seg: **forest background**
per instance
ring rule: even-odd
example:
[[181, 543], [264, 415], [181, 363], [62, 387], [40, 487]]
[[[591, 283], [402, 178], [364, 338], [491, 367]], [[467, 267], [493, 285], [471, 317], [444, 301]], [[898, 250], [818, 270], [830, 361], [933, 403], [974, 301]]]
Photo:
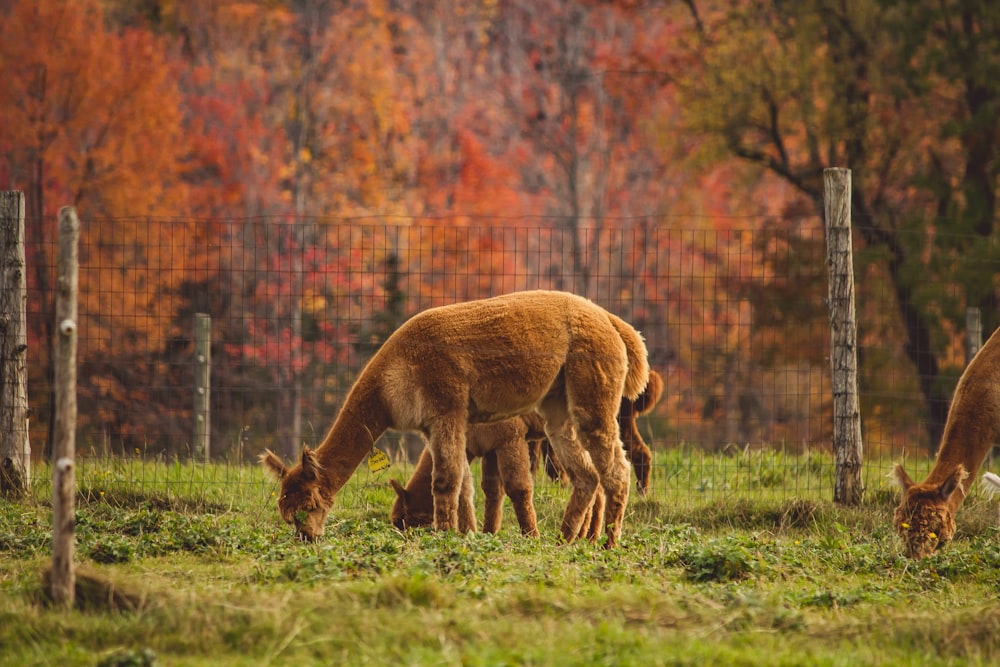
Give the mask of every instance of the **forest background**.
[[[887, 418], [898, 436], [931, 452], [938, 441], [953, 384], [962, 368], [966, 307], [980, 307], [987, 333], [1000, 323], [996, 207], [1000, 106], [1000, 4], [969, 0], [498, 1], [262, 0], [1, 0], [0, 188], [26, 192], [29, 305], [29, 393], [33, 405], [32, 442], [46, 442], [51, 335], [57, 210], [73, 204], [84, 220], [81, 347], [81, 425], [86, 439], [168, 450], [184, 439], [190, 407], [163, 404], [137, 388], [163, 385], [191, 355], [190, 318], [195, 311], [212, 312], [219, 337], [213, 379], [280, 388], [289, 405], [265, 402], [254, 409], [278, 414], [274, 433], [256, 440], [293, 454], [304, 428], [294, 395], [306, 384], [327, 382], [309, 372], [319, 360], [343, 357], [342, 387], [378, 342], [418, 307], [518, 286], [504, 246], [528, 225], [558, 240], [566, 280], [552, 285], [596, 297], [609, 232], [654, 255], [686, 261], [694, 275], [712, 275], [748, 236], [762, 239], [742, 280], [726, 284], [736, 306], [702, 313], [699, 333], [670, 331], [670, 316], [691, 306], [694, 281], [664, 286], [644, 279], [644, 255], [623, 256], [614, 302], [631, 304], [625, 316], [646, 332], [655, 367], [694, 377], [704, 370], [694, 340], [722, 340], [723, 365], [744, 346], [765, 347], [772, 360], [827, 371], [821, 212], [823, 168], [852, 169], [864, 414], [869, 435]], [[405, 231], [407, 252], [427, 251], [429, 265], [448, 261], [441, 229], [457, 229], [486, 270], [482, 284], [458, 288], [444, 265], [416, 292], [399, 289], [409, 259], [388, 238]], [[730, 403], [714, 379], [699, 394], [665, 402], [660, 412], [723, 426], [717, 442], [746, 440], [719, 416]], [[900, 407], [879, 392], [890, 368], [912, 385], [921, 405]], [[335, 262], [373, 272], [331, 271], [328, 262], [293, 249], [338, 247]], [[350, 291], [352, 317], [325, 319], [336, 291]], [[212, 424], [231, 443], [249, 420], [245, 413]], [[250, 263], [274, 268], [267, 280], [241, 279], [231, 266]], [[675, 232], [708, 234], [712, 245], [677, 244]], [[807, 330], [806, 344], [788, 346], [781, 331]], [[796, 282], [776, 265], [809, 264]], [[748, 312], [753, 334], [729, 341]], [[753, 394], [753, 378], [720, 375]], [[891, 341], [886, 353], [866, 354], [867, 343]], [[773, 420], [767, 439], [785, 439]], [[828, 415], [829, 395], [815, 411]]]

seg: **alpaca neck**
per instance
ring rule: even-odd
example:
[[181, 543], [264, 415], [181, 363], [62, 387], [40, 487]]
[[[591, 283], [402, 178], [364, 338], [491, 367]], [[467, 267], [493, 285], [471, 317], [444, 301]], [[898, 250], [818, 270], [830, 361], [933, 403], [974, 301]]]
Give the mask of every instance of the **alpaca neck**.
[[927, 478], [928, 482], [941, 483], [953, 472], [958, 464], [962, 464], [969, 475], [961, 485], [961, 491], [953, 495], [950, 505], [954, 508], [960, 505], [987, 455], [1000, 435], [1000, 415], [995, 407], [997, 378], [1000, 373], [1000, 329], [996, 329], [969, 364], [959, 380], [949, 411], [935, 463]]
[[316, 451], [317, 458], [325, 473], [328, 490], [334, 493], [344, 486], [361, 463], [371, 452], [377, 439], [392, 425], [391, 416], [383, 401], [378, 383], [368, 380], [375, 375], [363, 373], [349, 393], [333, 425]]
[[961, 489], [952, 496], [949, 504], [955, 509], [963, 502], [966, 494], [977, 476], [980, 467], [996, 439], [997, 434], [992, 425], [977, 415], [963, 414], [962, 406], [954, 406], [945, 427], [943, 438], [933, 467], [927, 477], [927, 482], [939, 484], [945, 481], [954, 471], [960, 463], [969, 475], [961, 483]]

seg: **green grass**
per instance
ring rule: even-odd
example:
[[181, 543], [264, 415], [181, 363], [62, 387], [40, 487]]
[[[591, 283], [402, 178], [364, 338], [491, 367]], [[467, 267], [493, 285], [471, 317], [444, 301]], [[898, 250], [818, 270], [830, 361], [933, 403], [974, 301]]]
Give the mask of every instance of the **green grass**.
[[[385, 484], [387, 476], [406, 477], [398, 467], [379, 477], [361, 469], [339, 496], [324, 538], [315, 544], [298, 543], [278, 518], [271, 485], [255, 467], [129, 462], [80, 464], [78, 469], [77, 558], [83, 581], [112, 582], [129, 596], [127, 610], [109, 611], [99, 599], [86, 611], [60, 611], [42, 603], [42, 574], [50, 558], [50, 490], [42, 469], [30, 498], [18, 504], [0, 500], [0, 663], [15, 665], [579, 665], [988, 665], [1000, 661], [1000, 546], [996, 503], [973, 493], [959, 513], [957, 539], [940, 554], [918, 563], [903, 558], [890, 524], [894, 496], [887, 486], [871, 485], [864, 507], [837, 508], [814, 483], [798, 494], [785, 488], [806, 479], [824, 479], [829, 462], [815, 457], [761, 456], [704, 457], [700, 463], [660, 457], [651, 498], [631, 500], [620, 548], [609, 552], [588, 544], [556, 545], [556, 535], [567, 491], [539, 477], [536, 501], [542, 538], [521, 538], [509, 510], [500, 535], [397, 532], [387, 522], [392, 493]], [[671, 466], [685, 465], [702, 474], [710, 469], [715, 493], [691, 483], [685, 491], [669, 486]]]

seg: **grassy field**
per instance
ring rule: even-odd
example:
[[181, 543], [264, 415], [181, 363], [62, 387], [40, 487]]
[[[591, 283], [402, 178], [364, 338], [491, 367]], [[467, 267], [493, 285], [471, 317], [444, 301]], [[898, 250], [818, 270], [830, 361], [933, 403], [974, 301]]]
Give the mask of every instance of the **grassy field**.
[[[556, 535], [567, 491], [539, 477], [536, 499], [542, 539], [521, 538], [510, 513], [499, 536], [395, 531], [387, 521], [393, 492], [385, 484], [388, 475], [406, 476], [397, 466], [382, 476], [361, 469], [340, 495], [324, 538], [315, 544], [298, 543], [278, 518], [271, 485], [255, 466], [152, 465], [140, 462], [80, 464], [76, 558], [84, 581], [101, 585], [79, 596], [86, 608], [61, 612], [42, 603], [42, 576], [50, 557], [50, 491], [42, 480], [26, 502], [0, 501], [0, 664], [7, 665], [682, 665], [985, 665], [1000, 662], [1000, 546], [996, 502], [974, 493], [959, 512], [957, 539], [940, 554], [918, 563], [903, 558], [889, 522], [895, 494], [872, 482], [865, 506], [855, 509], [836, 508], [811, 482], [799, 488], [800, 474], [826, 479], [825, 462], [782, 460], [782, 466], [732, 464], [723, 456], [700, 460], [703, 468], [683, 494], [671, 494], [661, 481], [647, 500], [632, 497], [620, 549], [608, 552], [588, 544], [556, 545]], [[679, 461], [660, 459], [653, 480], [680, 479]]]

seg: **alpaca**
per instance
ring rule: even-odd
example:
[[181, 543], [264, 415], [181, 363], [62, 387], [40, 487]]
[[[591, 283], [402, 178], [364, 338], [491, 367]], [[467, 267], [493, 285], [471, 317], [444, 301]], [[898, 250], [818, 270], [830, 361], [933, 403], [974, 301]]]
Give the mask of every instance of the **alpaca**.
[[300, 539], [313, 540], [322, 534], [336, 495], [370, 451], [376, 439], [388, 429], [420, 431], [428, 440], [433, 462], [434, 527], [440, 530], [459, 530], [459, 497], [466, 460], [466, 430], [469, 423], [497, 421], [536, 410], [543, 416], [547, 435], [573, 486], [563, 517], [560, 533], [564, 542], [574, 541], [586, 514], [600, 485], [608, 496], [604, 516], [607, 549], [618, 545], [629, 489], [629, 475], [616, 417], [622, 395], [635, 399], [647, 384], [649, 371], [646, 347], [641, 335], [624, 321], [583, 297], [563, 292], [537, 290], [432, 308], [411, 317], [387, 339], [359, 374], [330, 430], [316, 451], [304, 446], [300, 462], [291, 468], [269, 450], [260, 456], [263, 466], [282, 483], [277, 506], [284, 521], [293, 526]]
[[969, 364], [960, 378], [949, 410], [940, 446], [933, 467], [922, 483], [914, 483], [900, 464], [895, 465], [892, 476], [903, 492], [894, 514], [894, 524], [902, 539], [906, 556], [913, 558], [922, 558], [935, 552], [937, 548], [951, 540], [955, 530], [954, 515], [964, 500], [970, 484], [969, 477], [977, 472], [993, 445], [1000, 437], [1000, 328], [991, 336]]
[[[534, 412], [498, 422], [469, 425], [466, 435], [466, 447], [469, 460], [482, 456], [482, 487], [485, 497], [484, 532], [495, 533], [499, 531], [502, 520], [503, 493], [510, 497], [522, 534], [535, 537], [539, 536], [533, 501], [533, 477], [529, 455], [528, 439], [544, 438], [544, 421]], [[390, 479], [390, 484], [397, 494], [391, 513], [392, 524], [399, 529], [428, 526], [433, 524], [433, 498], [431, 490], [432, 460], [430, 449], [425, 447], [405, 487], [394, 479]]]

